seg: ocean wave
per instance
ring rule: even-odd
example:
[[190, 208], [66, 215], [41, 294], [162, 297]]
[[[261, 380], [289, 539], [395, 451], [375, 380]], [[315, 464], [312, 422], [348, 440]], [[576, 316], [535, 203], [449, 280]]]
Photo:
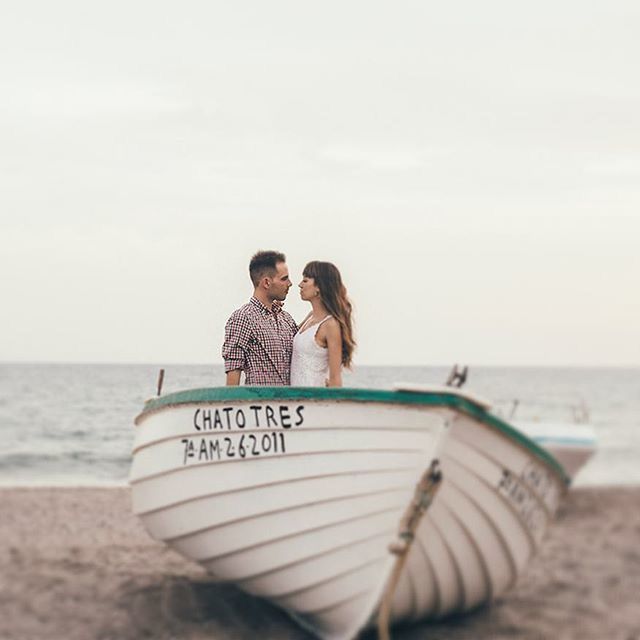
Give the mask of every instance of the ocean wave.
[[3, 469], [15, 467], [36, 467], [51, 462], [56, 462], [60, 460], [60, 456], [50, 454], [22, 453], [9, 453], [0, 455], [0, 469]]
[[103, 470], [110, 469], [115, 470], [128, 469], [132, 459], [129, 455], [101, 456], [95, 452], [83, 451], [72, 451], [58, 454], [34, 452], [11, 452], [0, 455], [0, 471], [19, 469], [25, 470], [32, 469], [45, 471], [54, 468], [67, 469], [72, 468], [76, 469], [81, 468]]

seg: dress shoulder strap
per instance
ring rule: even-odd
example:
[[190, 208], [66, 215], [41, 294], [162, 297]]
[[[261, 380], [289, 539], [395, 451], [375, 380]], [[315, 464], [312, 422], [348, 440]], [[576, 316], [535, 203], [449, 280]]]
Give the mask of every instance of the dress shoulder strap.
[[333, 317], [331, 316], [333, 315], [327, 315], [327, 316], [317, 323], [314, 333], [314, 335], [315, 335], [322, 324], [327, 320]]

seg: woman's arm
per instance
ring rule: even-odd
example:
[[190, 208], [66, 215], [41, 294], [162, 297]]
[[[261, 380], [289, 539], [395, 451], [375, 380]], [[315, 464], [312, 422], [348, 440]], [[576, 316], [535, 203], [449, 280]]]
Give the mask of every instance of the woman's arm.
[[342, 338], [340, 325], [333, 317], [325, 322], [321, 328], [325, 328], [325, 335], [328, 352], [329, 370], [329, 377], [326, 383], [328, 387], [342, 387]]

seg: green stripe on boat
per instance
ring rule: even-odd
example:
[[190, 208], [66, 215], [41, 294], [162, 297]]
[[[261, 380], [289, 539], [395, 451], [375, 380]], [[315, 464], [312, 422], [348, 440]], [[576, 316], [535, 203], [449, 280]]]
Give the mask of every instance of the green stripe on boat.
[[146, 402], [142, 413], [136, 418], [136, 422], [145, 415], [167, 406], [195, 403], [224, 402], [268, 400], [276, 401], [293, 400], [366, 402], [415, 406], [444, 406], [454, 408], [496, 429], [526, 448], [554, 470], [568, 484], [570, 480], [562, 467], [553, 456], [515, 428], [471, 401], [452, 392], [431, 392], [395, 391], [359, 388], [295, 387], [230, 386], [197, 389], [175, 392], [151, 399]]

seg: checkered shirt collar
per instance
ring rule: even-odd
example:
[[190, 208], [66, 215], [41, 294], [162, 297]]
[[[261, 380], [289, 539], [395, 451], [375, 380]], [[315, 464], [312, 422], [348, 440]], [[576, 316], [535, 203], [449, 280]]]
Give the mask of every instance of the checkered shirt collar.
[[271, 309], [267, 308], [256, 296], [252, 296], [249, 302], [256, 307], [264, 314], [269, 314], [278, 315], [282, 310], [282, 306], [275, 303], [273, 303]]

